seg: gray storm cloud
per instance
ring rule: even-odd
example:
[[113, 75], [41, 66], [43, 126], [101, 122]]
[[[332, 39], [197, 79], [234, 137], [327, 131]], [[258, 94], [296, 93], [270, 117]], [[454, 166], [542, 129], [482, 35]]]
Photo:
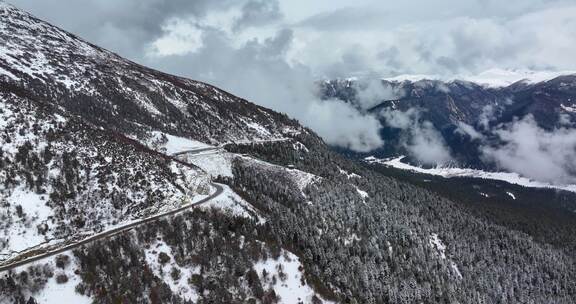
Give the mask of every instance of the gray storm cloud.
[[[255, 38], [270, 35], [282, 28], [293, 29], [296, 42], [288, 54], [289, 60], [296, 60], [311, 69], [315, 76], [348, 77], [355, 73], [375, 73], [385, 77], [400, 74], [429, 74], [478, 73], [494, 67], [524, 69], [576, 70], [572, 54], [576, 46], [576, 17], [576, 4], [571, 0], [548, 0], [472, 1], [447, 0], [440, 3], [423, 0], [408, 0], [394, 3], [361, 1], [354, 4], [343, 1], [319, 1], [307, 7], [298, 1], [278, 0], [161, 0], [149, 1], [127, 0], [88, 0], [84, 1], [66, 0], [9, 0], [14, 3], [89, 40], [137, 61], [144, 61], [146, 46], [163, 35], [162, 25], [171, 19], [185, 19], [189, 17], [210, 19], [229, 11], [235, 11], [228, 21], [218, 25], [220, 30], [228, 27], [244, 38], [251, 35]], [[284, 11], [303, 11], [302, 15], [286, 19]], [[310, 7], [320, 7], [320, 12], [312, 11], [306, 15]], [[192, 70], [186, 76], [196, 76]]]
[[64, 0], [46, 0], [42, 1], [24, 0], [7, 0], [11, 3], [30, 12], [43, 19], [60, 26], [92, 42], [116, 52], [133, 60], [142, 61], [147, 44], [163, 35], [162, 27], [165, 22], [171, 19], [193, 16], [197, 18], [205, 17], [211, 12], [222, 10], [238, 1], [232, 0], [220, 0], [216, 1], [204, 0], [157, 0], [151, 1], [129, 0], [88, 0], [84, 1]]
[[282, 13], [280, 10], [279, 3], [276, 1], [262, 0], [253, 0], [246, 2], [242, 7], [241, 12], [241, 17], [235, 20], [234, 27], [235, 30], [240, 30], [246, 27], [257, 26], [264, 25], [282, 19]]
[[[448, 0], [438, 3], [422, 0], [409, 0], [400, 2], [389, 3], [379, 2], [339, 5], [332, 1], [318, 1], [324, 10], [316, 14], [299, 16], [302, 20], [280, 25], [297, 29], [299, 39], [307, 44], [299, 55], [308, 57], [306, 65], [324, 67], [317, 72], [322, 73], [336, 65], [338, 61], [347, 62], [351, 58], [365, 58], [358, 69], [382, 72], [411, 73], [438, 73], [442, 71], [482, 70], [497, 66], [514, 68], [541, 67], [568, 69], [575, 66], [569, 51], [574, 49], [575, 41], [573, 33], [576, 23], [573, 17], [576, 10], [576, 4], [569, 0], [545, 1], [541, 0], [481, 1], [466, 1]], [[299, 3], [288, 1], [238, 0], [198, 1], [174, 0], [141, 1], [133, 0], [88, 0], [84, 1], [64, 0], [11, 0], [15, 3], [113, 50], [137, 54], [149, 38], [157, 36], [161, 29], [161, 23], [170, 18], [180, 18], [190, 15], [201, 17], [234, 8], [242, 15], [234, 21], [239, 28], [264, 25], [278, 21], [282, 22], [283, 8], [292, 12]], [[120, 43], [119, 37], [123, 37], [134, 44]], [[297, 10], [306, 11], [307, 7], [303, 6]], [[352, 73], [350, 69], [342, 73]]]

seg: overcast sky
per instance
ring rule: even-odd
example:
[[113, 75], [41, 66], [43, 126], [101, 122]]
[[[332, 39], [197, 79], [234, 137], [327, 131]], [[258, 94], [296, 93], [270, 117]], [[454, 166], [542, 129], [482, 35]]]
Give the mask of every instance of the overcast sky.
[[385, 77], [403, 74], [467, 75], [494, 68], [530, 70], [576, 70], [574, 55], [576, 45], [576, 2], [572, 0], [417, 0], [389, 1], [295, 0], [7, 0], [39, 17], [132, 60], [164, 71], [208, 82], [262, 105], [287, 113], [313, 128], [330, 143], [364, 151], [383, 145], [378, 136], [379, 123], [373, 118], [363, 115], [347, 105], [339, 102], [323, 103], [315, 97], [313, 83], [316, 79], [354, 76]]

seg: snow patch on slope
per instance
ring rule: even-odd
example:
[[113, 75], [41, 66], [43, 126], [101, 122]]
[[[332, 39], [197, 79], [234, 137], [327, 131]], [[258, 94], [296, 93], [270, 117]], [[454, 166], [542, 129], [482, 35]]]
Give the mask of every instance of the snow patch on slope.
[[355, 186], [357, 193], [360, 195], [364, 202], [365, 204], [366, 199], [370, 197], [369, 196], [367, 192], [362, 190]]
[[219, 196], [214, 199], [207, 202], [199, 206], [200, 208], [205, 209], [210, 209], [212, 208], [219, 209], [228, 214], [235, 216], [242, 217], [256, 220], [259, 224], [263, 224], [267, 221], [260, 213], [257, 209], [256, 209], [248, 202], [241, 197], [236, 193], [227, 185], [220, 184], [224, 189], [223, 193]]
[[216, 151], [203, 152], [196, 154], [183, 154], [178, 156], [178, 158], [187, 163], [193, 164], [199, 167], [211, 176], [214, 177], [220, 176], [227, 177], [233, 177], [232, 170], [232, 161], [235, 155], [221, 150]]
[[290, 179], [296, 183], [296, 185], [305, 197], [304, 189], [315, 182], [322, 178], [321, 177], [301, 170], [290, 167], [288, 168], [250, 157], [246, 156], [237, 156], [254, 163], [265, 167], [268, 169], [278, 171], [284, 171], [288, 176], [289, 174]]
[[572, 113], [576, 113], [576, 106], [567, 106], [563, 104], [560, 104], [560, 106], [564, 111]]
[[429, 240], [430, 245], [438, 251], [439, 255], [442, 259], [446, 259], [445, 251], [446, 247], [440, 239], [436, 233], [432, 233]]
[[161, 142], [160, 146], [166, 154], [170, 155], [178, 153], [189, 150], [197, 149], [202, 148], [209, 148], [213, 146], [197, 141], [186, 138], [175, 136], [165, 133], [157, 131], [152, 131], [153, 137], [152, 141], [159, 141]]
[[[93, 300], [89, 297], [77, 293], [75, 289], [76, 287], [81, 281], [80, 277], [75, 274], [70, 267], [65, 271], [57, 271], [56, 275], [63, 273], [68, 277], [68, 282], [61, 284], [57, 283], [55, 277], [49, 279], [47, 285], [35, 297], [38, 303], [52, 303], [56, 300], [58, 304], [86, 304], [93, 303]], [[75, 264], [74, 260], [71, 265]]]
[[[178, 295], [188, 301], [192, 301], [195, 303], [199, 298], [199, 296], [194, 288], [191, 288], [190, 284], [188, 284], [188, 279], [194, 274], [199, 274], [201, 269], [191, 269], [187, 268], [183, 270], [176, 262], [169, 246], [163, 241], [157, 241], [145, 250], [146, 261], [155, 275], [163, 280], [170, 288], [173, 293]], [[163, 264], [159, 262], [159, 255], [161, 252], [165, 254], [169, 257], [169, 261], [167, 263]], [[174, 280], [171, 276], [172, 269], [176, 269], [180, 271], [180, 277], [178, 280]]]
[[[69, 265], [62, 269], [56, 267], [54, 257], [50, 257], [33, 262], [25, 266], [18, 267], [13, 270], [13, 272], [18, 273], [25, 271], [31, 267], [48, 267], [54, 270], [54, 275], [52, 278], [48, 278], [45, 286], [37, 292], [27, 292], [26, 295], [28, 297], [32, 296], [36, 299], [37, 303], [42, 304], [58, 303], [59, 304], [88, 304], [93, 303], [93, 299], [89, 297], [80, 294], [76, 292], [75, 288], [81, 281], [80, 277], [74, 273], [74, 267], [77, 263], [76, 259], [70, 251], [66, 251], [60, 255], [68, 256], [70, 261]], [[62, 283], [56, 283], [56, 276], [60, 275], [65, 274], [69, 281]], [[9, 299], [4, 299], [0, 293], [0, 304], [12, 304], [12, 302], [8, 302]]]
[[[287, 250], [283, 250], [280, 256], [277, 260], [269, 259], [255, 263], [254, 268], [258, 274], [264, 288], [270, 287], [274, 289], [276, 294], [280, 297], [279, 303], [291, 304], [296, 303], [312, 303], [312, 298], [315, 294], [314, 290], [307, 284], [302, 284], [304, 275], [300, 269], [304, 269], [302, 264], [297, 256]], [[276, 276], [278, 279], [275, 285], [272, 282], [272, 276]], [[263, 270], [266, 270], [267, 276], [263, 277]], [[334, 303], [329, 301], [323, 300], [324, 303]]]
[[504, 181], [509, 183], [532, 188], [544, 188], [564, 190], [572, 192], [576, 192], [576, 185], [556, 185], [544, 182], [536, 181], [522, 176], [517, 173], [499, 172], [489, 172], [475, 169], [440, 167], [426, 169], [404, 163], [401, 160], [406, 156], [402, 156], [386, 159], [379, 159], [372, 156], [364, 158], [365, 162], [376, 163], [399, 169], [408, 170], [413, 172], [426, 174], [445, 177], [445, 178], [460, 177], [469, 177]]
[[[48, 219], [53, 213], [52, 209], [45, 205], [46, 201], [46, 195], [39, 195], [22, 187], [14, 188], [12, 194], [6, 199], [10, 204], [12, 212], [16, 213], [16, 206], [21, 206], [22, 210], [23, 216], [17, 219], [15, 224], [12, 228], [7, 230], [5, 236], [9, 242], [6, 250], [17, 251], [21, 251], [25, 249], [36, 245], [45, 241], [45, 236], [38, 232], [37, 226], [48, 221]], [[4, 253], [3, 249], [0, 253]]]
[[361, 178], [361, 176], [355, 173], [351, 173], [338, 167], [339, 173], [346, 176], [348, 179], [353, 178]]
[[256, 131], [260, 136], [264, 136], [264, 138], [271, 136], [270, 132], [264, 127], [259, 124], [255, 122], [247, 122], [246, 125]]
[[319, 177], [313, 174], [296, 169], [288, 169], [289, 174], [296, 183], [299, 189], [303, 192], [305, 188], [314, 182], [319, 179]]
[[462, 279], [462, 275], [458, 268], [456, 263], [450, 259], [447, 259], [446, 252], [446, 246], [436, 233], [432, 233], [429, 238], [429, 243], [432, 248], [436, 250], [439, 256], [442, 260], [447, 260], [452, 271], [453, 275], [455, 275], [457, 278]]

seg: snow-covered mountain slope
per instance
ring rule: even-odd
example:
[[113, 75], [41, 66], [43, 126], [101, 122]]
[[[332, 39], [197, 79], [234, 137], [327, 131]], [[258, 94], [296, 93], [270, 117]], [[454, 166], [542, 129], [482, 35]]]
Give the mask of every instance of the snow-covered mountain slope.
[[0, 260], [4, 260], [37, 246], [53, 245], [96, 232], [145, 216], [174, 208], [199, 196], [209, 194], [208, 176], [199, 169], [193, 169], [164, 157], [134, 142], [120, 134], [102, 130], [65, 113], [55, 113], [51, 106], [33, 101], [25, 97], [6, 92], [4, 86], [0, 91], [0, 128], [2, 132], [0, 139], [0, 203]]
[[[108, 303], [117, 298], [123, 299], [123, 303], [278, 303], [286, 304], [301, 303], [335, 303], [321, 298], [306, 279], [306, 272], [299, 257], [285, 249], [239, 235], [217, 221], [226, 216], [216, 212], [205, 212], [197, 210], [162, 222], [142, 227], [138, 232], [96, 242], [80, 250], [68, 251], [54, 257], [43, 259], [26, 266], [13, 269], [13, 278], [19, 281], [9, 285], [0, 275], [0, 304], [20, 303], [31, 297], [39, 303], [60, 303], [69, 304], [92, 303]], [[233, 224], [241, 223], [243, 219], [227, 219]], [[118, 273], [132, 279], [119, 281]], [[20, 281], [26, 276], [27, 282]]]
[[[220, 147], [228, 143], [263, 143], [288, 140], [296, 136], [316, 136], [286, 116], [255, 105], [206, 84], [169, 75], [143, 67], [91, 44], [0, 1], [0, 103], [0, 262], [2, 266], [80, 241], [90, 236], [195, 202], [211, 193], [210, 181], [218, 176], [232, 177], [232, 162], [242, 156], [226, 152]], [[208, 274], [198, 261], [182, 263], [179, 245], [154, 238], [146, 245], [136, 238], [128, 245], [137, 246], [141, 257], [139, 272], [150, 270], [156, 284], [169, 284], [161, 299], [174, 297], [185, 301], [232, 296], [242, 302], [250, 297], [290, 303], [294, 300], [310, 302], [318, 298], [310, 284], [306, 284], [303, 266], [294, 254], [253, 239], [245, 242], [259, 245], [265, 255], [246, 262], [246, 271], [253, 268], [247, 286], [246, 279], [228, 280], [221, 286], [228, 293], [204, 291], [213, 287], [193, 286], [194, 279], [210, 281], [239, 271], [237, 265], [222, 271], [219, 256], [206, 261], [219, 267]], [[54, 267], [50, 260], [5, 271], [0, 276], [0, 304], [27, 301], [30, 296], [48, 303], [56, 301], [55, 294], [61, 291], [70, 301], [95, 299], [99, 302], [98, 286], [90, 285], [87, 292], [77, 290], [88, 282], [85, 273], [95, 270], [71, 257], [75, 269]], [[205, 221], [205, 244], [224, 232], [213, 229], [214, 224], [238, 219], [262, 225], [266, 223], [266, 216], [229, 187], [223, 185], [223, 193], [197, 209], [206, 212], [222, 211], [212, 223]], [[186, 164], [168, 155], [194, 149], [207, 149]], [[307, 173], [267, 164], [287, 174], [287, 180], [300, 187], [305, 187], [298, 177]], [[238, 255], [248, 256], [242, 247], [218, 252], [230, 261], [237, 262]], [[166, 265], [158, 265], [158, 249], [164, 250], [173, 262]], [[188, 254], [199, 254], [212, 246], [194, 244]], [[115, 260], [108, 256], [106, 261], [122, 263], [130, 260], [114, 251]], [[13, 278], [29, 276], [32, 284], [12, 283]], [[177, 283], [172, 275], [174, 269], [186, 272]], [[113, 283], [123, 276], [108, 276], [101, 284]], [[141, 290], [143, 300], [153, 299], [146, 288]], [[270, 252], [278, 250], [283, 255], [270, 260]], [[197, 229], [185, 229], [185, 233], [199, 235]], [[164, 231], [164, 239], [174, 237], [175, 233]], [[163, 228], [155, 223], [146, 227], [157, 229]], [[262, 163], [253, 159], [245, 161]]]
[[114, 129], [141, 139], [146, 138], [152, 130], [186, 138], [214, 144], [237, 140], [281, 138], [306, 131], [296, 122], [285, 116], [255, 105], [221, 90], [203, 83], [169, 75], [141, 66], [82, 40], [75, 36], [36, 18], [4, 2], [0, 2], [0, 84], [10, 83], [32, 96], [48, 100], [107, 129]]

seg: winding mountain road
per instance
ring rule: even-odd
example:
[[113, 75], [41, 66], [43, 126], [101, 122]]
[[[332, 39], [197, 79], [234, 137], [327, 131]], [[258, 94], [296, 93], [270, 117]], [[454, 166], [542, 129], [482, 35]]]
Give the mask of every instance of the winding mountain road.
[[201, 148], [186, 150], [174, 153], [174, 154], [171, 155], [174, 157], [185, 154], [198, 154], [202, 152], [215, 151], [221, 150], [221, 148], [219, 147], [204, 147], [202, 148]]
[[[186, 210], [197, 206], [207, 202], [217, 197], [223, 193], [224, 189], [222, 185], [217, 183], [211, 182], [210, 184], [217, 190], [213, 194], [194, 203], [188, 204], [176, 209], [172, 210], [143, 219], [103, 232], [97, 234], [76, 242], [64, 246], [57, 249], [37, 254], [30, 257], [25, 257], [21, 259], [16, 258], [5, 264], [0, 264], [0, 273], [6, 271], [46, 258], [62, 253], [66, 251], [78, 248], [86, 244], [99, 240], [111, 237], [128, 231], [136, 227], [152, 222], [156, 221], [165, 217], [171, 216]], [[172, 156], [180, 155], [186, 153], [199, 153], [215, 149], [213, 148], [198, 148], [200, 149], [189, 150], [177, 153]], [[184, 163], [189, 166], [196, 168], [196, 166]]]

